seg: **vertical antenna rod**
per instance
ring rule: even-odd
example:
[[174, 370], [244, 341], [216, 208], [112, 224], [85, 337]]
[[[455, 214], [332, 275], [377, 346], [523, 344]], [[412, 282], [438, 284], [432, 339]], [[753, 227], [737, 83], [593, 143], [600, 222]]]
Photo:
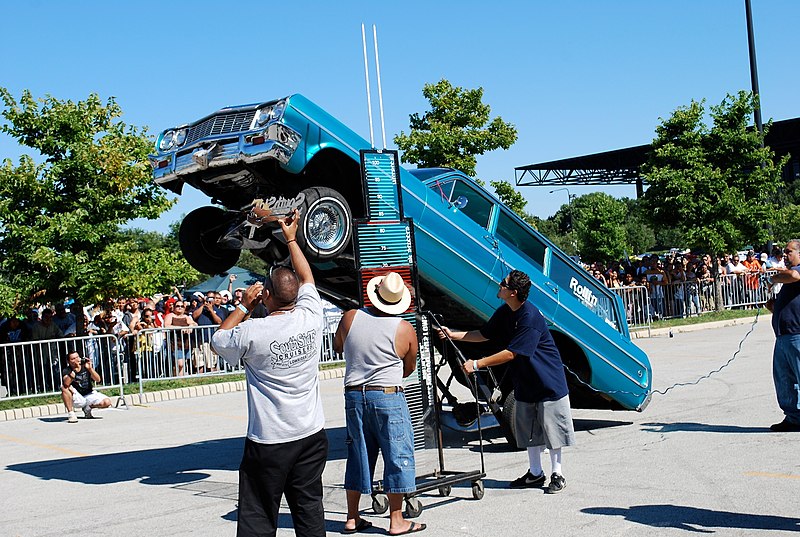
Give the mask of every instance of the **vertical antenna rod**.
[[380, 66], [378, 52], [378, 43], [377, 38], [376, 27], [373, 23], [373, 36], [375, 56], [376, 65], [377, 83], [379, 98], [379, 105], [381, 124], [381, 128], [383, 145], [383, 149], [387, 149], [384, 118], [384, 113], [382, 97], [382, 92]]
[[371, 103], [371, 98], [368, 67], [367, 49], [364, 24], [362, 22], [361, 28], [363, 49], [365, 72], [367, 98], [369, 122], [370, 138], [370, 143], [372, 148], [375, 148], [374, 140], [373, 123]]

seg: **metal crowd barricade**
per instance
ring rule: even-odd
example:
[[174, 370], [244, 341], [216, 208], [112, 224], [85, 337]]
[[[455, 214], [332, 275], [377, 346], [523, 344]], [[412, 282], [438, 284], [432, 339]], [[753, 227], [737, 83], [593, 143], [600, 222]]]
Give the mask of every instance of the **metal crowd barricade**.
[[750, 307], [757, 307], [764, 304], [770, 297], [770, 291], [767, 279], [777, 271], [767, 271], [756, 274], [726, 274], [717, 276], [721, 284], [722, 298], [722, 308], [727, 309]]
[[0, 346], [0, 386], [4, 387], [8, 399], [20, 399], [48, 395], [60, 395], [62, 381], [61, 372], [67, 365], [67, 354], [73, 350], [92, 361], [94, 368], [101, 377], [101, 382], [94, 387], [101, 390], [110, 387], [118, 387], [122, 396], [124, 378], [121, 366], [122, 349], [124, 342], [110, 334], [4, 344]]
[[612, 291], [619, 295], [622, 300], [626, 314], [626, 319], [630, 328], [647, 328], [649, 332], [652, 320], [649, 291], [646, 286], [636, 285], [638, 286], [627, 286], [616, 288], [611, 288]]
[[[144, 391], [143, 382], [190, 377], [228, 375], [243, 373], [242, 363], [234, 367], [220, 359], [210, 346], [211, 337], [219, 325], [210, 326], [172, 327], [146, 329], [126, 336], [126, 348], [122, 361], [126, 378], [139, 383], [140, 393]], [[342, 357], [333, 350], [334, 334], [326, 330], [322, 337], [321, 363], [333, 363], [342, 361]]]
[[664, 309], [662, 318], [682, 318], [692, 316], [696, 316], [703, 312], [700, 297], [700, 282], [694, 280], [692, 281], [678, 281], [665, 284], [661, 286], [664, 291]]

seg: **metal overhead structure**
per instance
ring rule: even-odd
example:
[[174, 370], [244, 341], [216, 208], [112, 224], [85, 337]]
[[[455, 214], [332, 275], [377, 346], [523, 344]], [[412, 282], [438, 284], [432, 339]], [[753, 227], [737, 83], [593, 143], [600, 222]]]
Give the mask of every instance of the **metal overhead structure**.
[[[547, 186], [636, 185], [637, 198], [643, 194], [646, 181], [640, 174], [640, 169], [653, 147], [649, 144], [529, 165], [515, 168], [516, 186]], [[765, 144], [773, 149], [778, 158], [790, 153], [790, 159], [783, 171], [783, 179], [788, 182], [800, 179], [800, 118], [791, 119], [773, 122], [765, 138]]]

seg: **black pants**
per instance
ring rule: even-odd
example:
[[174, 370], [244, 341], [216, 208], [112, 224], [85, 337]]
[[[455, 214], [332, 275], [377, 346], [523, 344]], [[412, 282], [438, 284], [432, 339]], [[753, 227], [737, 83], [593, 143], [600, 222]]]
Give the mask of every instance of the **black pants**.
[[276, 444], [262, 444], [246, 439], [243, 457], [239, 471], [239, 497], [237, 537], [268, 537], [276, 534], [281, 497], [285, 494], [292, 516], [296, 536], [325, 536], [325, 524], [323, 503], [322, 475], [327, 458], [328, 444], [326, 432], [322, 430], [298, 441]]

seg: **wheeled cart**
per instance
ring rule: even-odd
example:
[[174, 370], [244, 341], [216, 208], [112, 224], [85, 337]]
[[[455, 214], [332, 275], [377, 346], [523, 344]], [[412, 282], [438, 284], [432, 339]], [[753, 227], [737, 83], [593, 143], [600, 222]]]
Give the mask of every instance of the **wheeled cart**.
[[[361, 306], [369, 306], [369, 300], [365, 285], [374, 277], [391, 272], [399, 273], [406, 282], [413, 282], [415, 289], [419, 289], [417, 274], [413, 221], [404, 217], [397, 151], [379, 150], [362, 150], [360, 156], [366, 218], [355, 221], [354, 230], [355, 259], [359, 277]], [[436, 446], [438, 461], [425, 465], [434, 471], [417, 476], [416, 491], [405, 495], [406, 513], [408, 517], [417, 517], [423, 510], [419, 495], [435, 490], [442, 496], [449, 496], [454, 485], [466, 482], [471, 483], [473, 498], [480, 500], [484, 494], [483, 479], [485, 475], [482, 433], [479, 422], [480, 444], [480, 470], [468, 471], [454, 471], [446, 469], [442, 441], [441, 403], [438, 388], [438, 367], [431, 342], [431, 322], [439, 325], [431, 313], [419, 311], [418, 295], [413, 293], [411, 305], [405, 313], [398, 315], [416, 327], [420, 342], [416, 374], [404, 380], [404, 390], [413, 426], [415, 457], [419, 469], [422, 452], [429, 456], [430, 447]], [[389, 503], [381, 481], [373, 485], [372, 504], [374, 512], [379, 514], [388, 511]], [[464, 358], [452, 342], [447, 342], [455, 353]]]

